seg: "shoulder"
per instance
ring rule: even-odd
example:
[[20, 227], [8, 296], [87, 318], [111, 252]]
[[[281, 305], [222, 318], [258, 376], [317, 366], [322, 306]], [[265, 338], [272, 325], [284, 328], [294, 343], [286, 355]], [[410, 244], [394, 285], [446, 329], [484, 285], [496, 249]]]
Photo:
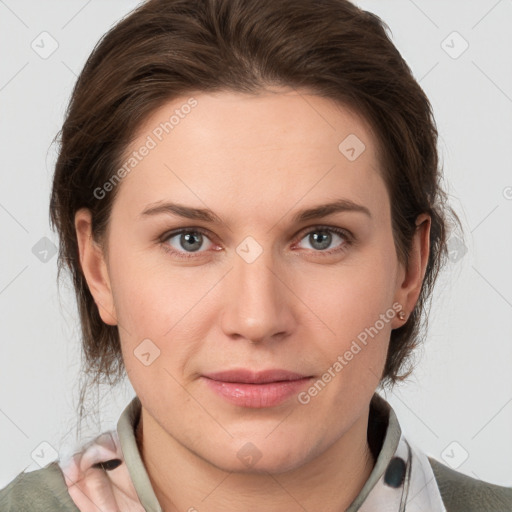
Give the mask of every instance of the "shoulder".
[[56, 460], [41, 469], [26, 473], [22, 472], [4, 488], [0, 490], [0, 512], [49, 512], [75, 512], [79, 511], [69, 495], [63, 474]]
[[480, 512], [484, 510], [487, 512], [499, 512], [512, 511], [512, 487], [508, 487], [500, 486], [470, 477], [454, 470], [432, 458], [428, 457], [431, 466], [439, 488], [447, 512]]

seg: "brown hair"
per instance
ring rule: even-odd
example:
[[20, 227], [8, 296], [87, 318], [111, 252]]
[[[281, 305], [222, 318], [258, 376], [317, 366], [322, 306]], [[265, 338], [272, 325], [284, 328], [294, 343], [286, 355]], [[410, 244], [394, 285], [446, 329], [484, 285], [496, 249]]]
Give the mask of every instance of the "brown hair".
[[[100, 200], [93, 192], [111, 179], [122, 164], [122, 156], [138, 128], [149, 115], [171, 99], [198, 91], [229, 90], [251, 94], [273, 85], [305, 89], [348, 106], [369, 122], [378, 139], [383, 175], [391, 201], [393, 234], [399, 260], [406, 263], [417, 216], [425, 211], [431, 216], [430, 255], [419, 300], [404, 325], [392, 331], [382, 382], [392, 385], [410, 374], [413, 367], [402, 373], [427, 321], [427, 300], [446, 257], [447, 218], [450, 214], [460, 224], [456, 215], [446, 203], [446, 195], [441, 186], [437, 150], [437, 132], [429, 101], [387, 34], [387, 26], [375, 15], [358, 8], [346, 0], [149, 0], [127, 16], [102, 37], [89, 57], [75, 85], [60, 136], [60, 150], [56, 166], [50, 204], [51, 224], [57, 228], [60, 239], [59, 271], [68, 266], [73, 280], [81, 322], [85, 374], [92, 377], [88, 384], [117, 383], [125, 376], [117, 327], [103, 323], [81, 270], [74, 221], [75, 212], [83, 206], [91, 210], [94, 238], [103, 242], [118, 186]], [[79, 402], [83, 407], [84, 385]]]

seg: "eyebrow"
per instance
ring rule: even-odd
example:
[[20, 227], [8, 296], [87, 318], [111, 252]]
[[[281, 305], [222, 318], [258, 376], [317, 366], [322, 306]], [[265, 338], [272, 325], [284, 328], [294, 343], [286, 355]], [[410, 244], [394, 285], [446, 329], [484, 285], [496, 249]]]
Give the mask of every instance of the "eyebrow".
[[[170, 202], [151, 204], [144, 209], [140, 215], [141, 217], [152, 216], [162, 214], [173, 214], [184, 218], [212, 223], [222, 223], [221, 218], [211, 210], [207, 209], [189, 207], [184, 205]], [[298, 223], [325, 217], [332, 214], [340, 212], [353, 212], [362, 213], [372, 218], [370, 210], [364, 206], [347, 199], [339, 199], [332, 202], [301, 210], [294, 215], [293, 222]]]

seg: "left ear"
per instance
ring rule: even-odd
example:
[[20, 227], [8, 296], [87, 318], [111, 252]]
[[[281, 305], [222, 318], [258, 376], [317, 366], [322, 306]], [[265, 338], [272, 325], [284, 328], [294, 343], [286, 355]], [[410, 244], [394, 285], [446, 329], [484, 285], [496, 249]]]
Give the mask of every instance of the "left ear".
[[430, 235], [431, 219], [428, 214], [424, 213], [418, 216], [416, 220], [416, 230], [412, 239], [407, 269], [401, 264], [394, 301], [402, 305], [402, 309], [406, 315], [403, 321], [396, 316], [393, 320], [392, 329], [397, 328], [402, 326], [406, 322], [418, 299], [425, 274], [429, 256], [430, 246]]

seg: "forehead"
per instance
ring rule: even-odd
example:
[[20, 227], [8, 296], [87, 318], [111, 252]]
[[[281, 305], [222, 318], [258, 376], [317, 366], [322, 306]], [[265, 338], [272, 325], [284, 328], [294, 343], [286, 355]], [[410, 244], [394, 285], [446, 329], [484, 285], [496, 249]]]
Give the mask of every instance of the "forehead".
[[301, 197], [313, 200], [330, 194], [337, 197], [346, 193], [354, 200], [375, 197], [382, 189], [376, 143], [368, 123], [354, 112], [330, 99], [289, 89], [275, 89], [256, 95], [228, 92], [190, 94], [170, 101], [151, 114], [139, 128], [125, 155], [124, 164], [131, 158], [133, 166], [127, 165], [121, 194], [126, 204], [133, 207], [170, 196], [186, 197], [195, 203], [202, 197], [226, 206], [226, 197], [230, 196], [230, 205], [241, 202], [249, 205], [258, 196], [260, 205], [272, 206], [277, 199], [290, 205]]
[[135, 146], [149, 135], [158, 144], [163, 142], [171, 147], [173, 140], [179, 145], [178, 138], [192, 138], [198, 141], [232, 139], [234, 135], [239, 143], [247, 142], [246, 150], [254, 149], [259, 146], [273, 147], [280, 150], [286, 142], [308, 141], [303, 150], [320, 146], [325, 150], [328, 144], [337, 154], [339, 142], [348, 134], [359, 135], [369, 146], [374, 144], [371, 128], [362, 117], [351, 108], [329, 98], [321, 97], [310, 92], [281, 87], [266, 90], [257, 94], [248, 94], [231, 91], [221, 91], [213, 93], [198, 92], [171, 100], [152, 113], [136, 131]]

